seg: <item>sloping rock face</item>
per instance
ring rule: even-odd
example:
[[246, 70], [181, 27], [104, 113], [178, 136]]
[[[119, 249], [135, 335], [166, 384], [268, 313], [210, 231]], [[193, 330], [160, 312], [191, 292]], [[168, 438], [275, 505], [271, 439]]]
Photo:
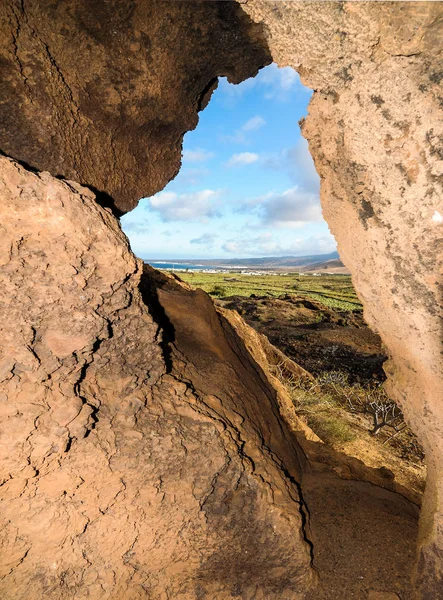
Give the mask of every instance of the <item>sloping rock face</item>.
[[141, 197], [154, 194], [176, 175], [180, 167], [182, 136], [197, 125], [197, 111], [204, 108], [221, 74], [236, 83], [256, 74], [259, 68], [270, 61], [261, 26], [255, 25], [235, 2], [169, 1], [72, 0], [68, 2], [48, 2], [44, 0], [10, 0], [0, 5], [0, 60], [2, 76], [0, 95], [0, 147], [3, 152], [36, 168], [76, 180], [102, 192], [101, 202], [106, 203], [116, 211], [125, 212], [134, 208]]
[[428, 483], [423, 510], [417, 585], [423, 598], [443, 598], [443, 392], [442, 360], [443, 190], [443, 113], [442, 75], [443, 71], [443, 15], [441, 3], [328, 3], [270, 2], [251, 0], [242, 7], [258, 23], [265, 23], [269, 31], [268, 40], [273, 58], [281, 66], [290, 65], [299, 71], [305, 84], [315, 90], [303, 130], [322, 181], [321, 194], [324, 215], [337, 239], [340, 255], [352, 273], [355, 286], [364, 304], [366, 320], [380, 335], [390, 355], [386, 368], [390, 393], [401, 405], [408, 421], [425, 448], [428, 466]]
[[[358, 461], [330, 453], [297, 419], [290, 402], [269, 369], [283, 358], [235, 313], [216, 308], [207, 294], [186, 288], [135, 260], [113, 214], [97, 204], [91, 191], [71, 182], [32, 172], [2, 156], [0, 194], [4, 216], [1, 222], [0, 417], [0, 596], [6, 600], [51, 598], [227, 600], [252, 599], [325, 600], [340, 597], [362, 597], [379, 590], [400, 593], [403, 600], [410, 600], [408, 577], [413, 561], [418, 509], [409, 493]], [[287, 372], [309, 376], [286, 358]]]
[[1, 333], [0, 337], [1, 419], [1, 565], [0, 596], [6, 600], [51, 598], [200, 599], [263, 598], [300, 599], [315, 581], [306, 529], [306, 515], [298, 484], [301, 474], [297, 444], [279, 414], [276, 392], [232, 326], [223, 325], [209, 297], [202, 292], [185, 293], [181, 289], [161, 290], [169, 318], [159, 303], [154, 286], [128, 248], [127, 240], [111, 212], [98, 206], [92, 193], [80, 185], [29, 172], [10, 159], [1, 158]]
[[[313, 582], [300, 482], [319, 512], [311, 523], [338, 524], [339, 509], [354, 493], [353, 487], [302, 471], [313, 468], [279, 418], [275, 395], [238, 333], [217, 317], [204, 296], [187, 296], [173, 290], [152, 291], [111, 214], [98, 207], [92, 194], [79, 185], [32, 173], [2, 158], [2, 311], [1, 400], [4, 420], [2, 460], [3, 575], [0, 590], [4, 598], [280, 598], [302, 598]], [[99, 201], [122, 213], [135, 205], [139, 197], [159, 191], [178, 170], [182, 134], [197, 124], [197, 111], [205, 105], [219, 74], [238, 82], [272, 59], [295, 67], [314, 93], [304, 130], [321, 177], [323, 209], [365, 306], [367, 320], [380, 334], [392, 358], [388, 366], [390, 388], [428, 454], [429, 478], [422, 518], [416, 592], [421, 599], [442, 598], [443, 530], [443, 432], [441, 358], [441, 233], [442, 121], [441, 117], [442, 19], [440, 3], [389, 3], [213, 2], [19, 2], [1, 4], [2, 66], [0, 146], [3, 152], [55, 176], [63, 175], [100, 190]], [[408, 597], [397, 577], [410, 571], [409, 546], [400, 544], [390, 553], [403, 530], [412, 539], [415, 520], [401, 521], [408, 511], [374, 485], [357, 492], [358, 500], [344, 540], [359, 534], [358, 522], [372, 518], [368, 536], [382, 513], [384, 528], [396, 521], [387, 546], [370, 555], [368, 537], [358, 538], [360, 554], [348, 552], [338, 586], [333, 544], [320, 550], [330, 586], [314, 598], [336, 598], [355, 574], [351, 560], [378, 557], [374, 575], [395, 555], [395, 568], [384, 575], [396, 584], [353, 588], [347, 597], [393, 592]], [[338, 499], [335, 512], [322, 506], [322, 498]]]

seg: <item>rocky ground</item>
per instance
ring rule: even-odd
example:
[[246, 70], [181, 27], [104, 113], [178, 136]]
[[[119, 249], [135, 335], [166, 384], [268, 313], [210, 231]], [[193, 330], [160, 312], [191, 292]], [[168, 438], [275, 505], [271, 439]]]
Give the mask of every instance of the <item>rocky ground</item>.
[[254, 296], [246, 297], [236, 296], [222, 299], [218, 301], [224, 307], [237, 310], [249, 324], [261, 333], [265, 334], [274, 345], [314, 375], [318, 375], [326, 371], [336, 371], [338, 368], [348, 374], [351, 380], [365, 382], [372, 380], [383, 381], [385, 378], [382, 365], [386, 358], [379, 336], [372, 332], [366, 324], [361, 311], [341, 311], [328, 307], [322, 303], [299, 296], [287, 294], [278, 298]]
[[[378, 390], [385, 377], [382, 366], [386, 356], [379, 336], [370, 330], [365, 322], [361, 311], [343, 311], [329, 307], [318, 301], [291, 294], [286, 294], [277, 298], [254, 295], [249, 297], [233, 296], [215, 300], [225, 308], [236, 310], [254, 330], [267, 336], [271, 343], [314, 376], [316, 381], [337, 377], [333, 392], [337, 391], [342, 399], [355, 388], [361, 390]], [[390, 427], [383, 427], [377, 436], [370, 434], [374, 423], [373, 416], [361, 410], [349, 410], [347, 403], [334, 402], [329, 393], [331, 389], [316, 383], [310, 390], [295, 391], [298, 413], [321, 438], [337, 450], [363, 460], [367, 465], [379, 468], [389, 467], [390, 475], [403, 485], [419, 493], [424, 490], [425, 478], [424, 455], [413, 433], [407, 427], [400, 435]]]

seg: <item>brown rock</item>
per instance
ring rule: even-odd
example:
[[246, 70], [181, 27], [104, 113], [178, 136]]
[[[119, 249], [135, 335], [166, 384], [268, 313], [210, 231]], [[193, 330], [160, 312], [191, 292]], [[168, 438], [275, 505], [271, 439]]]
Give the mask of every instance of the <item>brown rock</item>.
[[1, 70], [0, 113], [0, 147], [3, 152], [36, 168], [79, 181], [102, 192], [100, 201], [123, 213], [134, 208], [141, 197], [151, 195], [163, 188], [177, 173], [180, 167], [183, 134], [198, 124], [197, 112], [206, 106], [220, 75], [236, 83], [256, 74], [258, 69], [271, 61], [261, 27], [254, 24], [235, 2], [173, 1], [158, 0], [121, 2], [117, 0], [77, 0], [66, 3], [50, 3], [39, 0], [25, 2], [14, 0], [0, 5]]
[[[296, 483], [300, 470], [285, 426], [266, 438], [269, 418], [276, 426], [278, 407], [262, 374], [250, 380], [257, 397], [247, 394], [242, 408], [244, 381], [231, 382], [231, 373], [251, 373], [251, 357], [235, 330], [219, 320], [203, 297], [196, 297], [204, 313], [186, 326], [169, 303], [170, 318], [177, 317], [180, 342], [172, 356], [162, 355], [158, 337], [162, 333], [138, 294], [140, 268], [112, 216], [95, 205], [93, 195], [76, 184], [60, 182], [47, 174], [34, 175], [5, 160], [2, 184], [3, 218], [0, 235], [3, 305], [0, 370], [2, 415], [6, 421], [1, 458], [4, 483], [4, 597], [44, 596], [114, 597], [189, 597], [272, 596], [293, 598], [312, 581]], [[1, 5], [2, 57], [1, 150], [35, 167], [74, 178], [114, 197], [104, 200], [123, 212], [136, 204], [139, 197], [159, 191], [178, 170], [182, 133], [196, 124], [196, 113], [208, 99], [217, 75], [228, 74], [233, 82], [252, 74], [272, 56], [281, 66], [291, 64], [315, 91], [304, 130], [322, 181], [322, 207], [365, 307], [366, 319], [379, 333], [390, 354], [388, 385], [427, 452], [429, 478], [423, 511], [416, 589], [421, 598], [439, 598], [443, 583], [443, 433], [441, 357], [442, 194], [441, 115], [442, 28], [441, 3], [319, 3], [247, 1], [241, 4], [218, 2], [105, 2], [43, 3], [36, 1]], [[39, 478], [56, 471], [66, 486], [55, 501], [38, 488]], [[211, 384], [215, 363], [224, 365], [223, 394]], [[359, 503], [384, 507], [387, 498], [373, 499], [359, 487]], [[329, 488], [316, 480], [310, 486], [313, 505]], [[194, 299], [170, 292], [191, 315]], [[325, 567], [333, 565], [332, 548], [327, 548]], [[236, 360], [231, 370], [223, 363], [224, 355]], [[396, 535], [406, 528], [398, 515]], [[396, 556], [409, 551], [405, 539]], [[201, 580], [201, 564], [212, 581]], [[252, 540], [242, 532], [251, 522]], [[199, 342], [209, 359], [195, 349]], [[201, 448], [211, 448], [209, 460]], [[83, 472], [81, 486], [74, 477]]]
[[441, 343], [441, 280], [443, 272], [442, 215], [442, 186], [443, 158], [438, 140], [443, 140], [443, 124], [441, 87], [443, 23], [441, 3], [318, 3], [313, 11], [312, 3], [251, 0], [242, 7], [258, 23], [264, 23], [269, 30], [268, 42], [273, 58], [280, 66], [291, 65], [298, 70], [305, 84], [315, 90], [303, 128], [320, 177], [323, 213], [337, 241], [341, 258], [351, 272], [369, 324], [380, 336], [391, 358], [385, 367], [388, 378], [388, 390], [402, 408], [409, 424], [417, 435], [427, 454], [428, 479], [421, 523], [419, 574], [422, 598], [443, 597], [443, 410], [441, 404], [443, 389]]
[[[256, 590], [266, 597], [295, 600], [315, 582], [308, 545], [303, 504], [296, 481], [301, 478], [297, 442], [279, 415], [276, 392], [264, 374], [256, 379], [258, 367], [232, 327], [225, 329], [208, 295], [179, 289], [161, 293], [174, 325], [174, 339], [169, 352], [165, 345], [171, 335], [166, 323], [157, 323], [156, 303], [150, 311], [140, 295], [141, 263], [134, 258], [115, 218], [95, 203], [92, 192], [44, 173], [37, 175], [2, 157], [1, 206], [7, 219], [2, 219], [1, 355], [9, 357], [0, 405], [1, 439], [1, 570], [0, 595], [4, 600], [54, 598], [211, 598], [256, 597]], [[141, 291], [148, 300], [150, 285], [145, 278]]]
[[373, 591], [369, 591], [368, 600], [399, 600], [399, 596], [395, 593], [387, 592]]
[[[344, 591], [358, 596], [381, 576], [396, 583], [405, 599], [416, 527], [416, 507], [402, 495], [402, 490], [373, 472], [328, 451], [298, 420], [271, 372], [273, 353], [270, 344], [229, 311], [217, 310], [206, 293], [189, 289], [149, 268], [142, 277], [141, 265], [128, 250], [127, 241], [114, 217], [95, 203], [91, 192], [70, 182], [32, 173], [2, 157], [1, 205], [9, 216], [3, 222], [4, 264], [2, 270], [1, 353], [10, 357], [9, 375], [2, 384], [1, 421], [1, 571], [0, 594], [5, 600], [71, 597], [86, 598], [184, 598], [277, 598], [285, 600], [329, 599]], [[65, 350], [72, 330], [71, 354], [54, 354], [45, 342], [48, 332], [63, 332]], [[321, 574], [320, 586], [311, 567], [312, 538], [314, 542], [314, 564]], [[364, 565], [365, 580], [355, 579], [356, 565]], [[333, 475], [347, 468], [346, 479]]]

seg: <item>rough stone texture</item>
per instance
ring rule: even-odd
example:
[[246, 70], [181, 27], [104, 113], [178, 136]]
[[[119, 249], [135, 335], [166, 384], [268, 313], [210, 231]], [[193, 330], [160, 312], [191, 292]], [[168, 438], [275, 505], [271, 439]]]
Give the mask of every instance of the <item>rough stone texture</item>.
[[[313, 566], [319, 577], [318, 583], [303, 595], [303, 600], [330, 600], [338, 598], [365, 598], [371, 589], [383, 589], [400, 593], [403, 600], [411, 599], [409, 574], [414, 561], [417, 530], [417, 496], [388, 479], [382, 469], [370, 469], [358, 460], [333, 451], [323, 444], [297, 417], [287, 391], [272, 373], [277, 357], [268, 341], [247, 325], [237, 313], [214, 307], [209, 297], [200, 290], [194, 291], [174, 279], [145, 266], [152, 292], [144, 295], [151, 306], [157, 297], [169, 333], [166, 339], [173, 372], [182, 381], [191, 381], [195, 391], [206, 396], [214, 409], [224, 417], [241, 413], [245, 417], [240, 429], [243, 440], [247, 440], [251, 429], [258, 431], [266, 447], [278, 449], [278, 456], [283, 457], [286, 472], [297, 479], [297, 487], [301, 491], [308, 517], [306, 529], [312, 548]], [[256, 398], [261, 396], [259, 389], [267, 390], [275, 400], [273, 411], [278, 405], [278, 412], [273, 414], [262, 404], [258, 414]], [[255, 467], [268, 482], [271, 474], [256, 454], [251, 452], [249, 442], [243, 446], [253, 458]], [[307, 375], [287, 358], [285, 368], [288, 374]], [[211, 392], [219, 381], [225, 382], [215, 400]], [[295, 446], [287, 428], [288, 424], [297, 437]], [[294, 472], [292, 451], [296, 452], [298, 468]], [[287, 578], [287, 567], [282, 567], [281, 580]], [[275, 592], [270, 598], [281, 597]], [[238, 375], [242, 384], [235, 383]], [[258, 587], [257, 596], [263, 591]]]
[[372, 591], [370, 592], [369, 593], [368, 600], [398, 600], [399, 596], [398, 595], [394, 593], [389, 593], [376, 591]]
[[[33, 175], [2, 159], [3, 224], [0, 239], [3, 283], [1, 383], [2, 410], [8, 419], [1, 456], [3, 473], [3, 597], [183, 598], [297, 598], [313, 582], [299, 484], [310, 508], [315, 560], [330, 586], [311, 598], [337, 598], [348, 581], [355, 598], [378, 592], [408, 597], [399, 573], [407, 574], [415, 520], [395, 494], [385, 496], [376, 485], [353, 486], [359, 470], [334, 457], [336, 478], [318, 475], [321, 461], [333, 461], [318, 450], [303, 456], [315, 441], [305, 442], [302, 452], [278, 417], [278, 399], [237, 333], [218, 318], [206, 299], [160, 289], [158, 298], [147, 283], [142, 286], [149, 312], [139, 293], [140, 268], [112, 216], [96, 206], [89, 191], [44, 175]], [[416, 593], [424, 600], [442, 598], [443, 530], [443, 434], [441, 358], [442, 122], [442, 3], [312, 3], [250, 0], [241, 7], [232, 2], [24, 2], [1, 4], [2, 67], [0, 148], [39, 169], [74, 178], [113, 196], [106, 201], [123, 211], [135, 205], [140, 196], [160, 190], [178, 170], [182, 133], [196, 125], [196, 113], [207, 101], [216, 75], [228, 74], [233, 82], [253, 73], [272, 56], [281, 66], [292, 65], [315, 92], [304, 129], [322, 181], [323, 208], [363, 302], [367, 320], [378, 331], [390, 353], [389, 386], [427, 452], [429, 478], [421, 525]], [[358, 558], [390, 581], [355, 584], [352, 560]], [[220, 347], [233, 364], [220, 366], [224, 381], [216, 380], [213, 362]], [[342, 542], [359, 541], [344, 557], [327, 542], [340, 534]], [[195, 299], [202, 314], [186, 325], [174, 304], [193, 312]], [[378, 516], [382, 514], [387, 546], [377, 544]], [[391, 571], [383, 571], [391, 555], [397, 560]], [[362, 518], [369, 524], [363, 536], [357, 526]], [[233, 380], [233, 374], [253, 376], [251, 381]], [[259, 395], [246, 393], [245, 382]]]
[[[181, 289], [171, 291], [173, 302], [168, 307], [174, 328], [153, 296], [152, 282], [141, 278], [141, 262], [134, 258], [114, 216], [97, 205], [91, 192], [77, 184], [58, 180], [46, 173], [35, 175], [9, 159], [1, 158], [1, 326], [0, 343], [1, 403], [1, 564], [0, 596], [6, 600], [53, 598], [131, 599], [275, 598], [297, 600], [315, 580], [305, 528], [306, 516], [296, 481], [301, 478], [295, 438], [280, 418], [275, 391], [232, 327], [223, 326], [209, 297], [202, 292], [185, 294]], [[150, 301], [150, 313], [141, 296]]]
[[151, 195], [163, 188], [179, 171], [183, 134], [197, 125], [197, 111], [205, 106], [219, 76], [226, 76], [234, 83], [254, 75], [260, 67], [270, 62], [261, 27], [253, 24], [236, 2], [173, 1], [67, 0], [59, 2], [40, 0], [7, 0], [0, 5], [0, 63], [2, 84], [0, 90], [0, 147], [3, 152], [38, 169], [74, 179], [104, 193], [100, 200], [122, 212], [133, 209], [141, 197]]
[[302, 132], [309, 141], [317, 170], [322, 179], [321, 194], [324, 215], [337, 240], [341, 257], [352, 273], [354, 283], [363, 302], [367, 321], [380, 335], [391, 356], [386, 368], [390, 393], [401, 405], [409, 423], [418, 436], [427, 454], [428, 481], [421, 521], [420, 550], [417, 578], [417, 594], [423, 598], [443, 598], [443, 412], [442, 343], [443, 205], [442, 201], [443, 145], [442, 85], [443, 67], [443, 12], [441, 3], [328, 3], [268, 2], [251, 0], [242, 7], [257, 22], [266, 24], [268, 41], [273, 58], [280, 66], [291, 65], [301, 74], [303, 82], [315, 91]]
[[[111, 212], [98, 206], [91, 191], [77, 184], [30, 172], [10, 159], [0, 157], [2, 222], [1, 230], [0, 433], [0, 596], [6, 600], [52, 598], [213, 600], [253, 599], [324, 600], [340, 597], [365, 597], [369, 589], [384, 589], [410, 600], [408, 575], [412, 566], [417, 523], [417, 498], [357, 460], [330, 451], [297, 418], [284, 389], [272, 375], [272, 364], [281, 358], [269, 342], [246, 325], [238, 314], [216, 307], [203, 291], [193, 291], [141, 264], [129, 251], [126, 239]], [[287, 359], [285, 370], [304, 376], [304, 371]], [[354, 577], [363, 564], [364, 577]]]

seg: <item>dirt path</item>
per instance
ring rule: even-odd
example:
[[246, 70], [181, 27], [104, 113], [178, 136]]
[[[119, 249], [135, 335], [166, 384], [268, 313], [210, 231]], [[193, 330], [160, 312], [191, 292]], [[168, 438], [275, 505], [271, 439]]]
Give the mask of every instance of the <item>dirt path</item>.
[[[309, 593], [304, 600], [371, 600], [370, 592], [396, 593], [401, 600], [411, 600], [410, 576], [414, 563], [415, 543], [418, 527], [418, 508], [400, 495], [366, 482], [341, 480], [329, 473], [321, 474], [316, 472], [304, 476], [302, 484], [304, 498], [309, 508], [311, 533], [314, 549], [314, 565], [318, 571], [320, 582], [319, 588]], [[386, 600], [394, 600], [395, 596], [385, 595]], [[375, 597], [380, 600], [385, 596]]]

